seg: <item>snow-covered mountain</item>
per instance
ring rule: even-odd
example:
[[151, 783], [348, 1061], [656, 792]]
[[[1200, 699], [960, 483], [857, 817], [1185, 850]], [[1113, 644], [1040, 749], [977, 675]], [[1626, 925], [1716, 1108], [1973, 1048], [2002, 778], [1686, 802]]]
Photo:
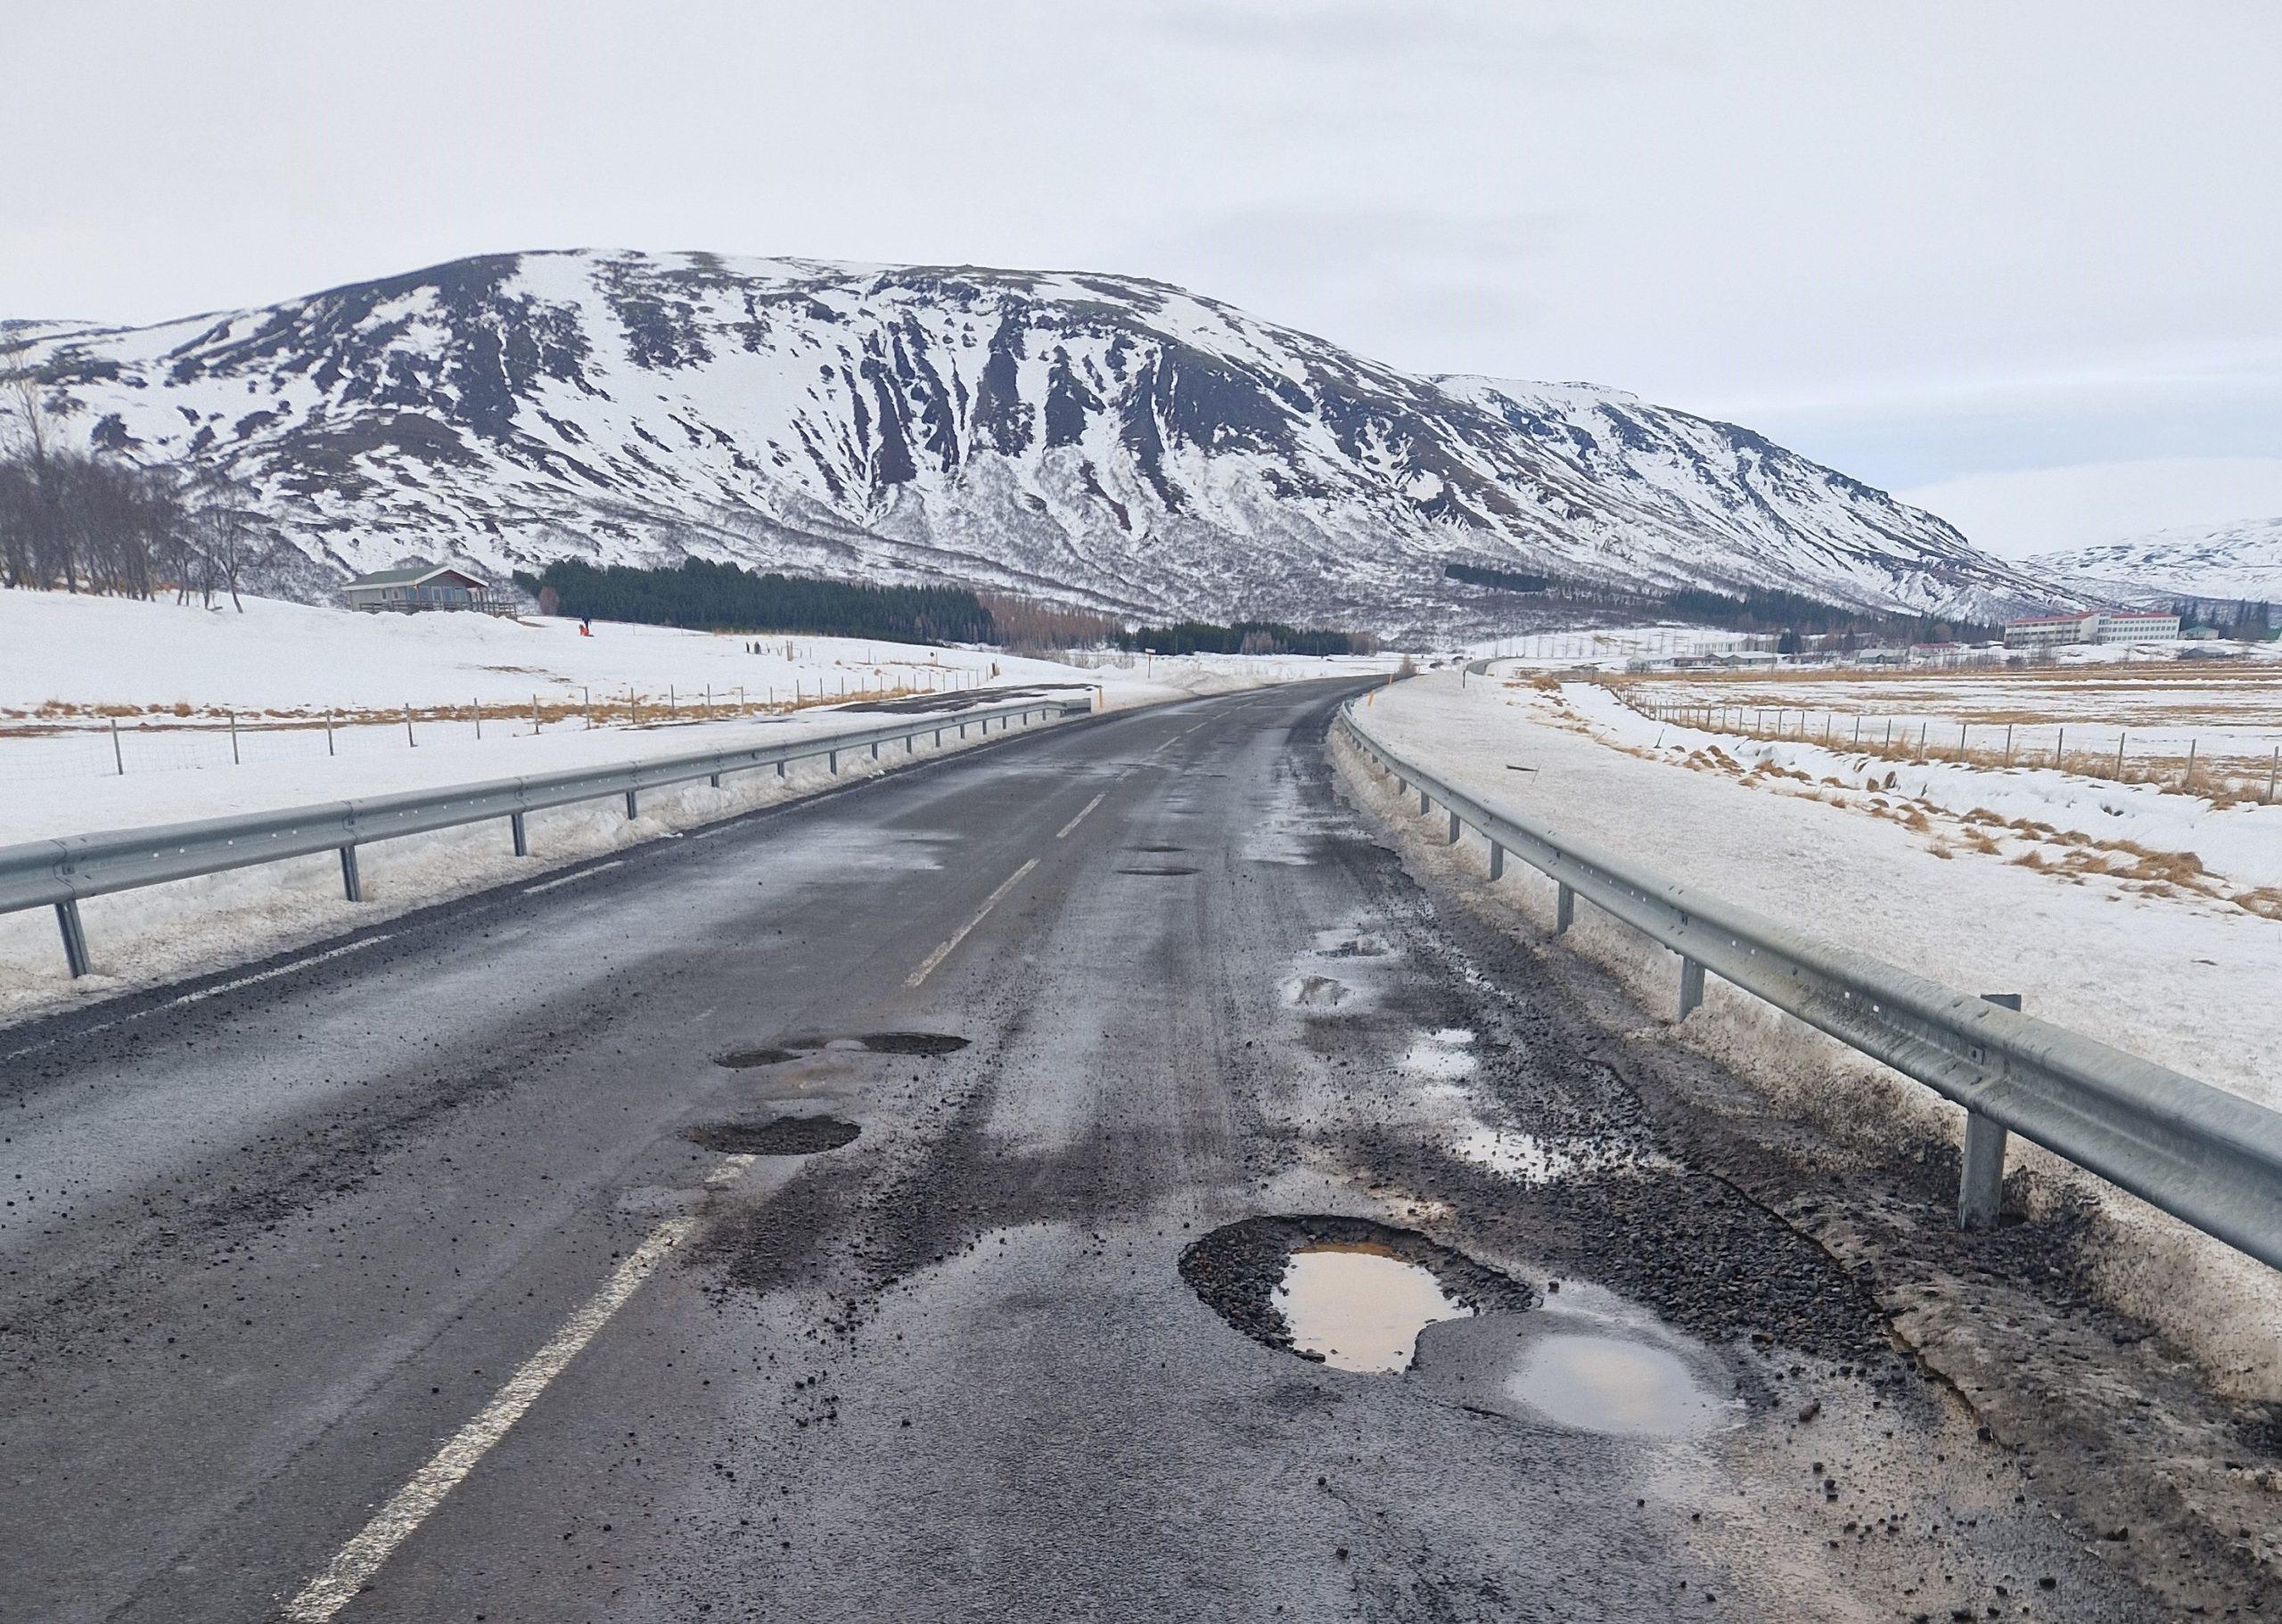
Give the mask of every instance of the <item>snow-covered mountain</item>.
[[2104, 585], [2138, 596], [2282, 601], [2282, 516], [2214, 526], [2174, 527], [2124, 541], [2045, 554], [2027, 562], [2031, 570], [2093, 586]]
[[54, 407], [86, 442], [139, 458], [210, 463], [246, 481], [300, 549], [338, 572], [376, 568], [413, 552], [513, 567], [569, 554], [648, 562], [691, 554], [832, 576], [957, 581], [1141, 615], [1258, 616], [1416, 632], [1466, 631], [1495, 611], [1482, 590], [1443, 578], [1449, 562], [1643, 586], [1777, 587], [1868, 606], [1979, 615], [2054, 599], [2051, 586], [1978, 552], [1943, 521], [1738, 429], [1592, 387], [1410, 376], [1166, 284], [1127, 277], [577, 250], [480, 257], [275, 305], [136, 329], [22, 327]]

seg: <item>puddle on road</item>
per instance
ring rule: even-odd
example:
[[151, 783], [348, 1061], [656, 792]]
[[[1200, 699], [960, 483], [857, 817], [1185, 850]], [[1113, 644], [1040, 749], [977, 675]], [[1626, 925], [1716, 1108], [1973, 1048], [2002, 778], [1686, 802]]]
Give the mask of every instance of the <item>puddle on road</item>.
[[1418, 1334], [1428, 1324], [1470, 1316], [1473, 1310], [1445, 1292], [1432, 1271], [1397, 1256], [1390, 1245], [1371, 1242], [1313, 1244], [1291, 1252], [1273, 1300], [1287, 1325], [1293, 1350], [1316, 1356], [1333, 1367], [1359, 1372], [1400, 1373], [1410, 1365]]
[[1539, 1337], [1528, 1346], [1506, 1390], [1512, 1398], [1543, 1419], [1572, 1429], [1629, 1437], [1682, 1438], [1716, 1430], [1728, 1419], [1728, 1407], [1705, 1390], [1684, 1361], [1667, 1350], [1612, 1335], [1566, 1333]]
[[705, 1149], [722, 1153], [759, 1155], [810, 1155], [844, 1146], [858, 1136], [860, 1129], [854, 1124], [825, 1116], [784, 1117], [758, 1123], [724, 1123], [702, 1125], [685, 1130], [685, 1136]]
[[822, 1035], [786, 1038], [776, 1045], [728, 1052], [717, 1056], [716, 1064], [727, 1069], [751, 1069], [782, 1064], [822, 1052], [858, 1052], [936, 1058], [968, 1046], [970, 1039], [948, 1034], [920, 1032], [890, 1032], [886, 1033], [832, 1036]]
[[1476, 1036], [1470, 1029], [1452, 1028], [1417, 1033], [1397, 1063], [1400, 1070], [1411, 1076], [1449, 1081], [1473, 1074], [1478, 1063], [1471, 1050]]

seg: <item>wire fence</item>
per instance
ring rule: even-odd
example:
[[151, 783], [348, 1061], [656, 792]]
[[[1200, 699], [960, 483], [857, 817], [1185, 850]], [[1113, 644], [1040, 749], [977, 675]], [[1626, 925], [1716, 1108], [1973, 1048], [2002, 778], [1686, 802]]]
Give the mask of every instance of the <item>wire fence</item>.
[[2271, 746], [2263, 756], [2239, 749], [2241, 743], [2154, 728], [2135, 737], [2130, 729], [2055, 721], [2048, 724], [1995, 723], [1755, 705], [1741, 705], [1644, 697], [1620, 687], [1612, 690], [1630, 710], [1650, 720], [1760, 741], [1802, 742], [1896, 762], [1944, 762], [1982, 768], [2045, 767], [2121, 783], [2143, 784], [2204, 796], [2223, 805], [2245, 800], [2273, 804], [2282, 777], [2282, 746]]
[[17, 781], [55, 781], [357, 757], [440, 743], [498, 742], [542, 734], [609, 728], [644, 728], [710, 721], [774, 718], [848, 701], [907, 698], [981, 679], [981, 673], [947, 668], [917, 686], [895, 676], [800, 677], [781, 685], [577, 690], [514, 701], [472, 699], [465, 704], [404, 704], [396, 708], [295, 708], [190, 712], [154, 709], [97, 717], [33, 718], [0, 725], [0, 759]]

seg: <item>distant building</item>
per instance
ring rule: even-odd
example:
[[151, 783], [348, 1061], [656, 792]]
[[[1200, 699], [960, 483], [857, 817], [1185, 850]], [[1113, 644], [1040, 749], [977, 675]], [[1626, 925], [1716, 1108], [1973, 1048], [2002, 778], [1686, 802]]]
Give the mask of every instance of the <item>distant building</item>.
[[2030, 617], [2007, 622], [2004, 644], [2009, 649], [2032, 649], [2085, 644], [2113, 644], [2177, 640], [2181, 631], [2179, 616], [2130, 611], [2093, 611], [2081, 614]]
[[361, 611], [413, 612], [427, 610], [471, 610], [505, 614], [512, 609], [484, 579], [464, 569], [423, 562], [366, 574], [352, 579], [343, 590], [349, 607]]

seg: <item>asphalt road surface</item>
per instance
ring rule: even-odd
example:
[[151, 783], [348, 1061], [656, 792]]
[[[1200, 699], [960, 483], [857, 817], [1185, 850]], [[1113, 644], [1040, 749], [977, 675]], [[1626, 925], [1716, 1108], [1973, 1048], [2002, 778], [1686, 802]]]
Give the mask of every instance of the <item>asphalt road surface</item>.
[[[1336, 788], [1323, 742], [1334, 690], [1318, 685], [1186, 703], [1051, 729], [383, 925], [259, 979], [218, 977], [2, 1034], [0, 1617], [8, 1620], [1255, 1620], [2136, 1618], [2143, 1605], [1895, 1343], [1876, 1307], [1829, 1258], [1678, 1144], [1527, 971], [1441, 915]], [[1342, 1370], [1282, 1348], [1267, 1300], [1286, 1246], [1340, 1236], [1339, 1216], [1395, 1226], [1378, 1259], [1440, 1258], [1477, 1314], [1430, 1327], [1404, 1374]]]

